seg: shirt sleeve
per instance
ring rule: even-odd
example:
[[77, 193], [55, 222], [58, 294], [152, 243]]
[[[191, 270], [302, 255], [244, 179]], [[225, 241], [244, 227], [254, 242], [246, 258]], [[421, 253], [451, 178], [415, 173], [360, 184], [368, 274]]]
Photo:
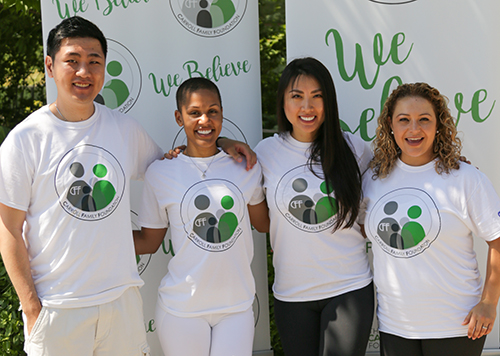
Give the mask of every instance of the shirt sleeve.
[[260, 165], [257, 161], [257, 163], [252, 169], [252, 174], [255, 174], [255, 180], [256, 182], [254, 191], [251, 198], [249, 202], [249, 205], [256, 205], [262, 202], [265, 198], [265, 196], [263, 186], [263, 181], [262, 170]]
[[474, 234], [487, 241], [491, 241], [494, 240], [500, 236], [500, 199], [489, 179], [482, 172], [475, 172], [479, 178], [474, 180], [477, 184], [475, 186], [469, 193], [467, 203], [467, 211], [472, 224], [472, 230]]
[[161, 207], [159, 203], [153, 187], [152, 187], [147, 178], [146, 178], [142, 194], [142, 197], [139, 210], [139, 222], [142, 227], [151, 228], [163, 228], [168, 227], [169, 222], [168, 215], [166, 209]]
[[23, 151], [15, 145], [15, 141], [12, 134], [8, 136], [0, 147], [0, 202], [9, 207], [24, 211], [28, 210], [31, 198], [31, 188], [33, 180], [33, 169], [27, 161]]
[[134, 150], [131, 154], [135, 155], [135, 167], [134, 173], [131, 178], [134, 180], [143, 180], [146, 171], [150, 164], [156, 160], [163, 158], [163, 151], [140, 124], [136, 122], [136, 125], [133, 131], [134, 139], [134, 144], [129, 147]]

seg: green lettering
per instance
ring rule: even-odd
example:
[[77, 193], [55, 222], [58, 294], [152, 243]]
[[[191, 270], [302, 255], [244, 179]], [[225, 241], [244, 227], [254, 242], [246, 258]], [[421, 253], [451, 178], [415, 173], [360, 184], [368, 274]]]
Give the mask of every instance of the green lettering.
[[174, 250], [173, 248], [172, 241], [170, 238], [168, 241], [169, 244], [168, 249], [166, 248], [165, 239], [162, 242], [162, 249], [165, 255], [171, 254], [173, 256], [171, 257], [175, 256]]

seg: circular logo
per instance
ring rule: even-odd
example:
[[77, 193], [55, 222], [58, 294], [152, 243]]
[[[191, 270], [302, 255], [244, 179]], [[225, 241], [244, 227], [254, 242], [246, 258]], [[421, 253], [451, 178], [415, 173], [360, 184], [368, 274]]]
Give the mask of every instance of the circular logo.
[[412, 3], [418, 0], [368, 0], [371, 2], [387, 5], [396, 5]]
[[236, 27], [242, 19], [245, 13], [248, 0], [170, 0], [170, 5], [173, 13], [178, 22], [186, 29], [192, 33], [202, 37], [216, 37], [224, 35]]
[[188, 189], [182, 200], [180, 205], [181, 215], [181, 219], [188, 237], [199, 247], [208, 251], [218, 252], [227, 250], [235, 243], [242, 231], [240, 224], [243, 218], [246, 206], [243, 195], [236, 185], [229, 181], [218, 179], [208, 179], [197, 183]]
[[[145, 270], [149, 264], [151, 260], [151, 254], [147, 254], [149, 255], [136, 255], [137, 268], [138, 268], [139, 275], [143, 275], [142, 274]], [[135, 211], [131, 211], [131, 219], [132, 229], [135, 230], [139, 230], [142, 228], [139, 226], [138, 219], [138, 215]]]
[[[288, 222], [300, 230], [308, 232], [320, 232], [334, 226], [337, 210], [336, 200], [332, 196], [332, 192], [327, 190], [326, 182], [310, 172], [309, 165], [301, 165], [289, 171], [282, 177], [278, 183], [275, 194], [275, 202], [278, 209]], [[322, 175], [321, 165], [313, 165], [316, 174]]]
[[113, 155], [105, 149], [91, 145], [82, 145], [74, 148], [64, 155], [57, 167], [54, 180], [56, 193], [59, 197], [60, 204], [67, 213], [81, 220], [94, 221], [103, 219], [113, 213], [120, 203], [125, 187], [125, 174], [119, 163]]
[[101, 91], [95, 99], [95, 101], [104, 105], [111, 109], [115, 109], [122, 113], [127, 113], [134, 105], [137, 101], [141, 91], [142, 85], [142, 77], [140, 68], [138, 62], [132, 53], [122, 44], [114, 40], [107, 39], [108, 43], [107, 63], [106, 65], [104, 86]]
[[422, 190], [414, 188], [403, 188], [391, 192], [380, 198], [374, 205], [367, 218], [368, 223], [369, 235], [374, 237], [377, 242], [384, 251], [395, 257], [408, 258], [413, 257], [425, 251], [438, 236], [441, 228], [441, 220], [439, 212], [436, 205], [428, 193]]
[[[248, 143], [245, 136], [236, 124], [227, 118], [223, 118], [223, 126], [221, 131], [220, 136], [226, 137], [243, 142]], [[184, 129], [180, 128], [173, 141], [172, 148], [187, 144], [187, 140]]]

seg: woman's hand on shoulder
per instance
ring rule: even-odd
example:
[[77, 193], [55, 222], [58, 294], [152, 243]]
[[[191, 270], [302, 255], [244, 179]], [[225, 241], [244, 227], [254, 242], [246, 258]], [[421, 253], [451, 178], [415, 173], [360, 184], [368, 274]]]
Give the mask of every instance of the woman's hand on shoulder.
[[245, 143], [224, 137], [219, 137], [216, 142], [218, 146], [225, 152], [230, 155], [238, 162], [242, 162], [244, 156], [246, 159], [246, 170], [248, 171], [253, 168], [257, 161], [257, 156], [250, 146]]

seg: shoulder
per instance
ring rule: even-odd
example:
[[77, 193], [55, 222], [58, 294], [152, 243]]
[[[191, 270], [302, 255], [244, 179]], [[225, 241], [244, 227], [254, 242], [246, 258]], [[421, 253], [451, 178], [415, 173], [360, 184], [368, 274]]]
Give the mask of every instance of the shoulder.
[[[168, 173], [177, 168], [182, 163], [179, 158], [175, 158], [171, 160], [163, 159], [159, 159], [152, 162], [148, 167], [146, 171], [145, 176], [146, 180], [151, 181], [157, 179], [162, 179], [168, 176]], [[162, 176], [163, 178], [157, 178]]]
[[283, 142], [282, 138], [277, 134], [274, 134], [273, 136], [266, 138], [262, 140], [257, 144], [255, 148], [255, 152], [258, 154], [263, 154], [269, 149]]
[[110, 122], [114, 122], [118, 123], [120, 127], [125, 128], [140, 128], [142, 131], [142, 127], [136, 119], [131, 116], [127, 114], [121, 113], [117, 110], [113, 110], [101, 104], [94, 103], [96, 110], [98, 110], [101, 117], [104, 121], [106, 123]]
[[27, 140], [32, 141], [34, 136], [42, 136], [50, 133], [51, 122], [50, 119], [48, 106], [46, 105], [31, 114], [18, 124], [10, 131], [2, 145], [7, 144], [11, 144], [15, 142], [19, 143]]

